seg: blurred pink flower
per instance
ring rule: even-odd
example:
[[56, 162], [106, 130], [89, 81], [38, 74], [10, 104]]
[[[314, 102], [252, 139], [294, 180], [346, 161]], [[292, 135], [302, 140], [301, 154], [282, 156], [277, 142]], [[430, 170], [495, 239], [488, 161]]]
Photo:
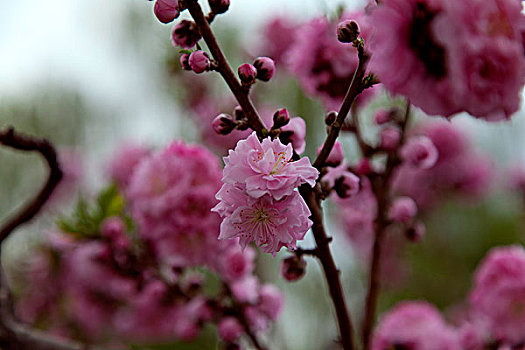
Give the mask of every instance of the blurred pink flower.
[[372, 350], [380, 350], [392, 348], [405, 348], [413, 350], [460, 350], [461, 348], [457, 334], [455, 330], [447, 325], [443, 317], [435, 307], [425, 302], [419, 301], [412, 301], [410, 302], [403, 302], [399, 304], [382, 316], [373, 336]]

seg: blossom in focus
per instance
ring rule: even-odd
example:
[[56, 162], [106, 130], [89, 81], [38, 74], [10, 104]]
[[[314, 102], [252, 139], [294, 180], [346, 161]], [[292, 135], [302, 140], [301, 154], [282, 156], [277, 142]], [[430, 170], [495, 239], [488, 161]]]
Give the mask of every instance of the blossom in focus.
[[319, 174], [318, 170], [311, 166], [309, 159], [304, 157], [296, 161], [291, 161], [293, 153], [292, 144], [284, 145], [278, 140], [264, 139], [261, 144], [254, 131], [246, 140], [239, 141], [235, 149], [229, 151], [229, 155], [224, 158], [225, 165], [222, 179], [224, 183], [238, 186], [242, 184], [250, 197], [259, 198], [265, 195], [269, 195], [277, 201], [293, 193], [295, 188], [305, 183], [313, 187]]
[[221, 226], [220, 239], [239, 238], [239, 242], [243, 248], [253, 241], [265, 252], [275, 254], [284, 246], [291, 250], [296, 249], [296, 241], [302, 239], [312, 224], [309, 218], [310, 212], [302, 197], [295, 191], [280, 200], [276, 200], [268, 194], [258, 198], [249, 197], [243, 189], [226, 183], [216, 195], [220, 202], [213, 210], [220, 214], [224, 218]]
[[451, 327], [447, 325], [443, 317], [435, 307], [425, 302], [417, 301], [419, 302], [403, 302], [399, 304], [382, 316], [378, 325], [374, 333], [371, 350], [381, 350], [395, 348], [418, 350], [460, 350], [461, 348], [456, 331]]

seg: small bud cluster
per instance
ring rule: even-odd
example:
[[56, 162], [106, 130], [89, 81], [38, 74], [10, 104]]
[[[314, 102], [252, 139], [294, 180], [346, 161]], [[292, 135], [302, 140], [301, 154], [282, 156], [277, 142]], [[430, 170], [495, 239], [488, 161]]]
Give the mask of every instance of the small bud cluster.
[[243, 86], [248, 87], [254, 84], [256, 79], [266, 82], [270, 80], [273, 76], [275, 71], [275, 63], [271, 58], [267, 57], [258, 57], [252, 64], [246, 63], [242, 64], [238, 69], [238, 75], [240, 79]]

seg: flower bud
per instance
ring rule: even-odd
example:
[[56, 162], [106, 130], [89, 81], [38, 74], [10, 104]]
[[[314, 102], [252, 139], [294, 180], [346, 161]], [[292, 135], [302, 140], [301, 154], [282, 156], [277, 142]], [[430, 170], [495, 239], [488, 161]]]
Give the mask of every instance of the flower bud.
[[287, 124], [290, 120], [289, 114], [286, 108], [284, 108], [275, 112], [273, 116], [273, 128], [276, 129], [281, 127]]
[[154, 13], [158, 20], [163, 23], [171, 23], [174, 19], [178, 18], [179, 14], [180, 14], [178, 4], [178, 0], [156, 0], [154, 7]]
[[212, 127], [217, 134], [226, 135], [232, 132], [236, 125], [236, 124], [231, 116], [223, 113], [214, 118], [213, 122], [212, 123]]
[[390, 220], [398, 222], [407, 223], [413, 219], [417, 213], [417, 205], [413, 199], [409, 197], [403, 196], [404, 197], [399, 197], [395, 199], [390, 208], [389, 212], [389, 216]]
[[243, 110], [241, 106], [237, 105], [234, 109], [233, 114], [235, 122], [236, 121], [240, 121], [245, 119], [245, 115]]
[[238, 70], [238, 74], [240, 79], [244, 86], [245, 85], [249, 85], [253, 84], [256, 78], [257, 74], [257, 69], [252, 65], [248, 63], [246, 63], [239, 66]]
[[357, 40], [360, 33], [358, 24], [352, 20], [347, 20], [340, 23], [337, 28], [337, 36], [339, 41], [343, 43], [351, 43]]
[[390, 111], [383, 109], [379, 109], [381, 110], [377, 110], [374, 114], [374, 121], [377, 125], [381, 125], [386, 123], [390, 121], [391, 119], [391, 111]]
[[338, 178], [335, 183], [334, 189], [339, 197], [344, 199], [352, 196], [358, 193], [360, 188], [359, 183], [360, 185], [360, 180], [357, 176], [352, 173], [348, 172], [344, 172], [341, 177]]
[[407, 238], [408, 239], [413, 242], [420, 242], [424, 236], [426, 232], [426, 230], [425, 225], [421, 222], [416, 222], [410, 227], [406, 230], [405, 234]]
[[369, 174], [372, 170], [372, 168], [370, 162], [367, 158], [362, 158], [356, 166], [355, 168], [355, 172], [359, 175], [365, 175]]
[[331, 126], [335, 121], [337, 117], [338, 113], [335, 111], [329, 111], [325, 116], [325, 123], [327, 126]]
[[425, 136], [418, 136], [410, 138], [407, 142], [402, 148], [400, 152], [401, 158], [406, 162], [411, 165], [422, 169], [426, 169], [430, 168], [435, 165], [438, 159], [438, 151], [431, 139]]
[[386, 128], [381, 131], [380, 136], [381, 147], [386, 151], [390, 151], [394, 150], [397, 146], [399, 142], [400, 138], [400, 132], [398, 129], [394, 128]]
[[209, 69], [210, 65], [210, 61], [208, 56], [205, 52], [201, 50], [198, 50], [191, 53], [188, 61], [191, 68], [195, 73], [199, 74]]
[[192, 70], [190, 65], [189, 64], [189, 56], [191, 55], [185, 53], [180, 56], [180, 61], [181, 67], [185, 70]]
[[230, 0], [208, 0], [208, 1], [210, 8], [214, 14], [221, 14], [226, 12], [229, 8], [230, 4]]
[[182, 20], [173, 27], [171, 35], [171, 39], [173, 46], [179, 46], [185, 48], [192, 48], [201, 38], [201, 36], [196, 25], [193, 21], [187, 20]]
[[256, 78], [262, 81], [268, 82], [273, 76], [275, 71], [275, 65], [274, 60], [268, 57], [258, 57], [254, 62], [253, 64], [257, 71], [257, 75]]
[[306, 269], [306, 260], [296, 256], [292, 256], [287, 258], [282, 261], [281, 270], [281, 274], [284, 279], [290, 282], [296, 281], [300, 279], [305, 275]]

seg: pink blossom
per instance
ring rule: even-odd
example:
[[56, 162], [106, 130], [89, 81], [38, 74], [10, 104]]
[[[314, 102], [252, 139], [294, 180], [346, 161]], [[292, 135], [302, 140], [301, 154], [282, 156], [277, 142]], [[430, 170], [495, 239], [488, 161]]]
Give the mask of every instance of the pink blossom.
[[322, 181], [326, 183], [330, 189], [334, 189], [340, 198], [345, 198], [356, 195], [359, 191], [360, 180], [359, 177], [348, 171], [347, 165], [343, 161], [339, 166], [335, 167], [331, 167], [327, 168], [326, 174], [322, 177]]
[[508, 247], [500, 247], [492, 249], [479, 266], [474, 277], [474, 286], [470, 295], [470, 303], [473, 311], [486, 318], [489, 323], [489, 328], [495, 338], [514, 344], [525, 342], [525, 249], [520, 246], [510, 246]]
[[231, 286], [231, 290], [233, 295], [239, 302], [243, 303], [247, 303], [254, 304], [258, 301], [259, 295], [259, 283], [258, 279], [254, 276], [248, 276], [240, 280], [233, 282]]
[[390, 219], [394, 221], [406, 223], [413, 219], [417, 212], [417, 206], [415, 202], [412, 198], [408, 197], [398, 197], [392, 204], [389, 211], [389, 215]]
[[126, 144], [120, 147], [111, 159], [108, 165], [109, 174], [122, 188], [126, 188], [129, 184], [129, 182], [135, 168], [140, 161], [151, 153], [149, 149], [141, 145], [129, 143], [131, 144]]
[[277, 200], [292, 194], [295, 188], [304, 183], [314, 186], [319, 173], [316, 169], [312, 167], [308, 158], [304, 157], [296, 161], [291, 161], [292, 155], [292, 146], [289, 144], [285, 146], [278, 139], [271, 141], [268, 137], [261, 143], [254, 132], [245, 140], [239, 141], [235, 149], [230, 151], [228, 157], [224, 158], [225, 166], [223, 174], [223, 182], [227, 184], [236, 185], [242, 184], [246, 186], [246, 193], [256, 199], [268, 194]]
[[[126, 194], [130, 203], [133, 219], [137, 221], [140, 238], [150, 241], [153, 245], [160, 259], [184, 259], [189, 263], [204, 263], [208, 256], [207, 250], [210, 245], [216, 243], [216, 238], [218, 234], [219, 218], [209, 211], [217, 203], [214, 196], [220, 185], [220, 170], [217, 159], [203, 147], [187, 145], [182, 142], [174, 142], [169, 146], [145, 159], [138, 165], [132, 176], [128, 190]], [[174, 251], [179, 254], [173, 255]]]
[[[349, 43], [342, 43], [337, 41], [336, 23], [345, 20], [356, 20], [361, 30], [361, 36], [367, 41], [372, 29], [366, 16], [361, 12], [345, 13], [335, 22], [331, 22], [325, 17], [315, 18], [309, 22], [298, 27], [295, 32], [295, 39], [288, 50], [286, 63], [289, 70], [296, 76], [304, 90], [309, 94], [320, 97], [326, 109], [331, 110], [338, 109], [346, 93], [358, 63], [357, 50]], [[373, 94], [373, 89], [368, 89], [358, 98], [357, 103], [363, 102]]]
[[427, 114], [440, 114], [448, 116], [459, 111], [452, 83], [447, 77], [448, 72], [447, 61], [447, 52], [434, 33], [432, 25], [436, 19], [443, 15], [443, 7], [446, 2], [437, 0], [385, 0], [371, 13], [370, 20], [375, 26], [376, 30], [368, 47], [372, 54], [369, 68], [376, 74], [387, 89], [396, 94], [401, 94], [410, 98], [411, 103], [423, 109]]
[[262, 48], [260, 49], [264, 55], [270, 57], [278, 64], [282, 63], [291, 45], [294, 41], [297, 26], [294, 22], [292, 17], [274, 17], [267, 23], [265, 25], [263, 29], [263, 34], [261, 40], [262, 44]]
[[435, 307], [425, 302], [414, 302], [403, 302], [399, 304], [382, 316], [374, 335], [371, 350], [380, 350], [399, 347], [415, 350], [461, 350], [458, 337], [455, 331], [447, 325], [443, 317]]
[[409, 196], [415, 200], [419, 208], [429, 207], [434, 204], [447, 193], [466, 198], [475, 198], [488, 191], [491, 172], [491, 163], [488, 158], [475, 152], [467, 137], [457, 126], [454, 122], [438, 121], [439, 122], [426, 123], [416, 126], [414, 134], [429, 137], [437, 150], [439, 155], [435, 165], [428, 169], [421, 169], [405, 164], [399, 168], [394, 180], [394, 189], [399, 194]]
[[282, 310], [283, 305], [284, 301], [282, 294], [274, 285], [266, 284], [261, 287], [260, 294], [260, 301], [258, 306], [259, 310], [263, 312], [268, 318], [272, 320], [276, 320]]
[[127, 249], [131, 243], [129, 238], [126, 233], [126, 226], [123, 220], [119, 217], [111, 217], [104, 220], [101, 226], [101, 235], [109, 239], [114, 247], [118, 247], [120, 249]]
[[217, 212], [224, 217], [221, 227], [219, 239], [229, 239], [239, 237], [239, 242], [243, 248], [252, 241], [264, 251], [275, 255], [283, 246], [289, 249], [296, 249], [296, 240], [302, 240], [312, 224], [308, 217], [311, 213], [303, 199], [295, 190], [289, 195], [280, 200], [275, 200], [268, 195], [256, 199], [246, 195], [245, 190], [226, 183], [216, 195], [221, 202], [212, 210]]
[[221, 258], [221, 268], [220, 270], [223, 277], [228, 281], [233, 281], [241, 279], [249, 274], [253, 273], [254, 265], [255, 252], [252, 248], [248, 247], [242, 252], [238, 246], [239, 245], [232, 245], [225, 253]]
[[370, 67], [378, 76], [387, 89], [396, 94], [407, 96], [413, 104], [421, 108], [428, 114], [449, 116], [465, 110], [474, 116], [490, 120], [508, 119], [518, 108], [520, 91], [525, 79], [525, 63], [521, 33], [523, 26], [522, 3], [514, 0], [501, 0], [490, 2], [478, 0], [461, 1], [417, 0], [385, 0], [373, 11], [370, 19], [376, 26], [376, 31], [369, 45], [372, 55]]
[[219, 321], [218, 327], [218, 331], [220, 338], [226, 342], [232, 342], [238, 339], [243, 332], [242, 326], [236, 318], [230, 316], [224, 318]]
[[401, 149], [400, 154], [403, 160], [410, 165], [423, 169], [427, 169], [433, 167], [437, 161], [438, 157], [438, 152], [431, 139], [425, 136], [417, 136], [409, 139]]
[[393, 151], [397, 146], [399, 142], [401, 136], [400, 131], [396, 128], [390, 127], [388, 127], [381, 130], [380, 135], [380, 146], [384, 149], [388, 151]]

